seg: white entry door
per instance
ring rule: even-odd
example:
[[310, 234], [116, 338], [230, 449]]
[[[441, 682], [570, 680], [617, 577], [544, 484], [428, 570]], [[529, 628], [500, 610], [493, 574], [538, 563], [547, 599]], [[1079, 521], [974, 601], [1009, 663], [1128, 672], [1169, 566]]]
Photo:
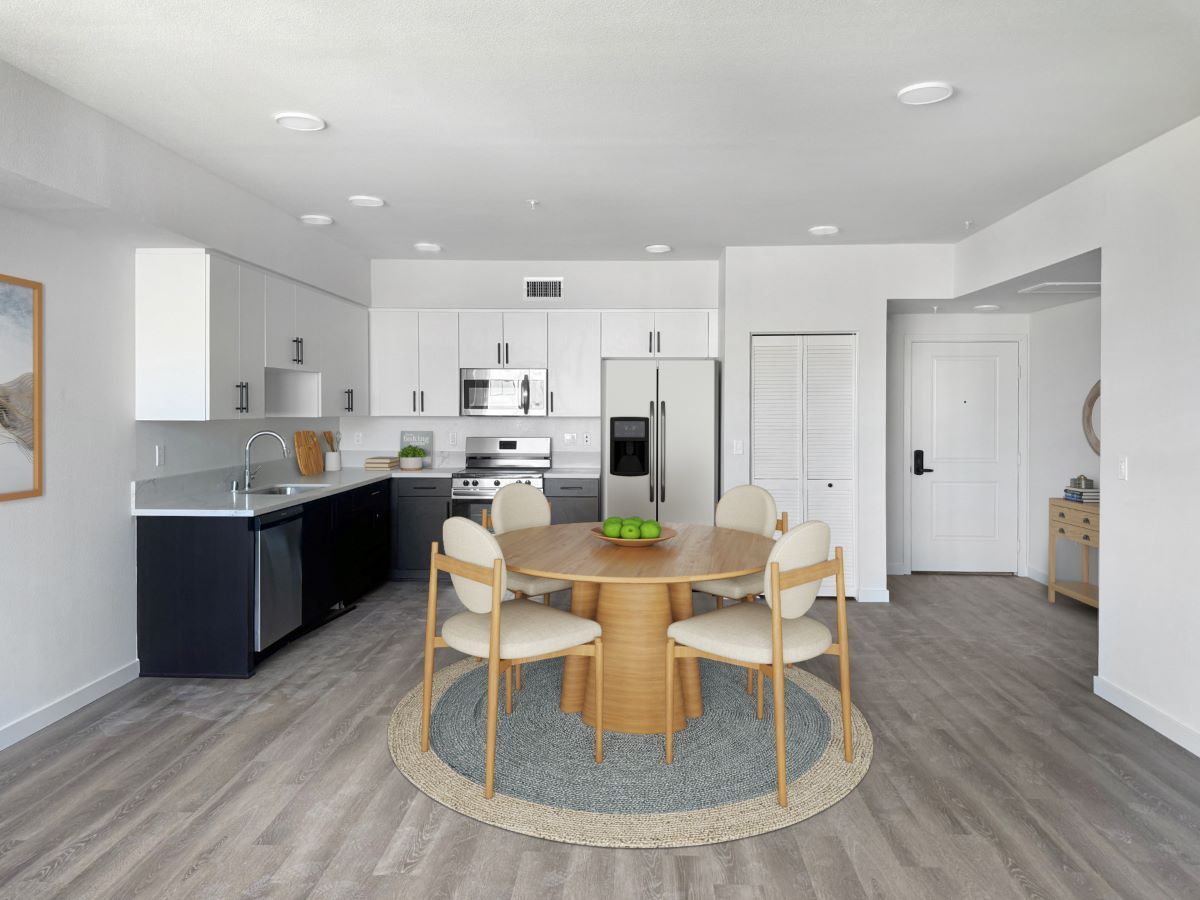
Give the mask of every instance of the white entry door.
[[917, 571], [977, 572], [1016, 572], [1018, 555], [1018, 345], [1014, 342], [913, 343], [911, 365], [911, 502], [912, 570]]

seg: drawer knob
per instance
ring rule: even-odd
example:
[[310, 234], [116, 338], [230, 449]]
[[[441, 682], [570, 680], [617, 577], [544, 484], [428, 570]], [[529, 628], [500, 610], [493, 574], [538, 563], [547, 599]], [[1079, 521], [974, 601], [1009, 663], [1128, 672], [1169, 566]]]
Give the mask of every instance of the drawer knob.
[[1066, 534], [1065, 529], [1060, 527], [1058, 530], [1058, 533], [1061, 534]]
[[1090, 541], [1090, 535], [1085, 534], [1081, 536], [1084, 541]]
[[1057, 514], [1060, 519], [1065, 519], [1065, 513], [1061, 511]]
[[1084, 524], [1090, 525], [1091, 523], [1090, 517], [1084, 517], [1083, 520], [1082, 520]]

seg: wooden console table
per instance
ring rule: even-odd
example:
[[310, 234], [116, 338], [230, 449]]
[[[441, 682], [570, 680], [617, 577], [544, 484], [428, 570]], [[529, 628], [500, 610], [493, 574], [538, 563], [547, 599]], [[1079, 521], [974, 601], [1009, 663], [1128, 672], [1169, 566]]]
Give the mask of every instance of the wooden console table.
[[[1099, 607], [1099, 588], [1089, 581], [1091, 549], [1099, 547], [1100, 507], [1099, 503], [1086, 503], [1051, 497], [1049, 502], [1048, 591], [1048, 601], [1054, 604], [1057, 592], [1094, 607]], [[1059, 538], [1064, 538], [1080, 545], [1082, 554], [1081, 561], [1082, 581], [1058, 581], [1056, 570], [1056, 546]]]

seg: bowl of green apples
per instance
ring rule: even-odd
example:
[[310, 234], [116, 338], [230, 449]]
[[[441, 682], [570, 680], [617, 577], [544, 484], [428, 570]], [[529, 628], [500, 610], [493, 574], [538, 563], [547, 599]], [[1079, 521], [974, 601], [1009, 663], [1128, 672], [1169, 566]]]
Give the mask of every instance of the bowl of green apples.
[[592, 533], [600, 539], [622, 547], [641, 547], [650, 546], [675, 537], [676, 531], [653, 520], [646, 520], [636, 516], [630, 517], [610, 516], [601, 524], [591, 529]]

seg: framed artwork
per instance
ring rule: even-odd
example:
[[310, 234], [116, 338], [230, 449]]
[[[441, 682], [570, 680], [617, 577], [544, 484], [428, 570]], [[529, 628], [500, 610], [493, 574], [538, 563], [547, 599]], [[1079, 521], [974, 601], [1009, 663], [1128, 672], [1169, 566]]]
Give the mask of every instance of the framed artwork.
[[42, 491], [42, 287], [40, 283], [0, 274], [0, 501], [40, 496]]

